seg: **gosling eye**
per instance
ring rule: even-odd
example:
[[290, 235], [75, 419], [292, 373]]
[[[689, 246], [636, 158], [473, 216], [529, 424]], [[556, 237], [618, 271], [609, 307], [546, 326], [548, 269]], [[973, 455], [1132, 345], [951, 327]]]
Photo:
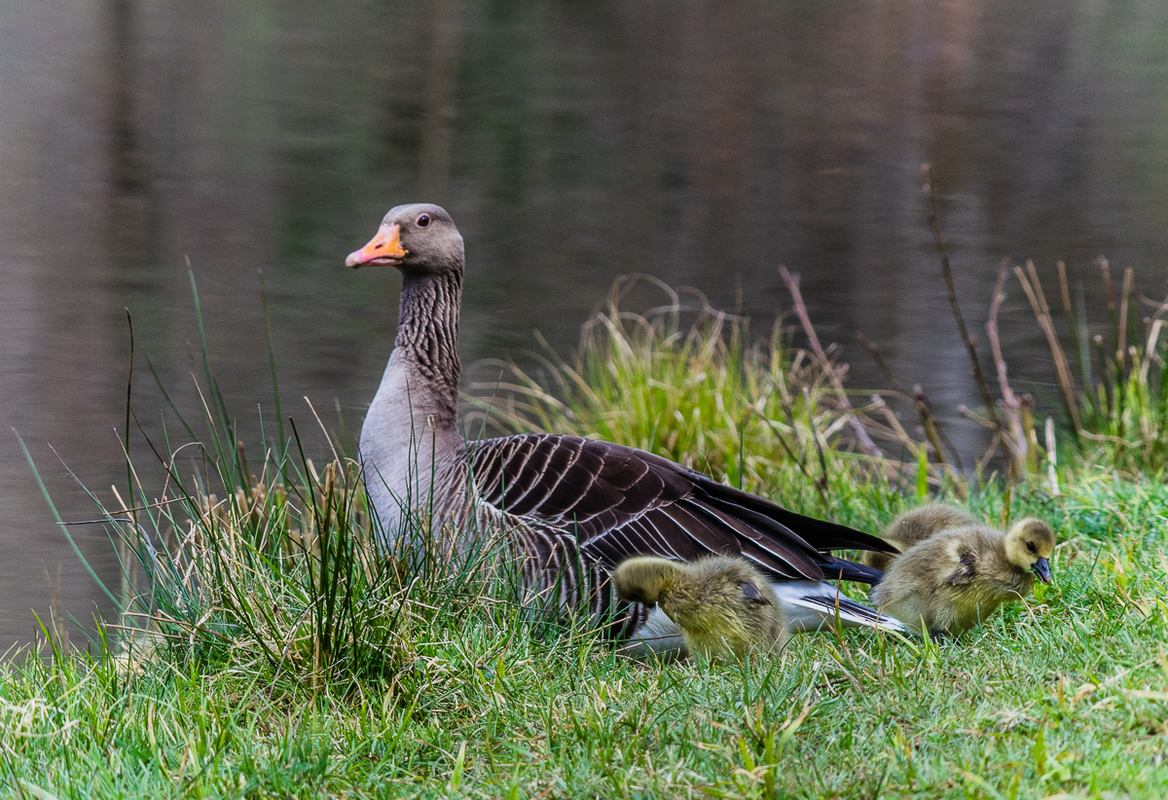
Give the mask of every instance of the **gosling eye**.
[[416, 225], [421, 228], [428, 227], [431, 222], [431, 218], [429, 214], [422, 213], [416, 220]]
[[744, 599], [763, 604], [769, 604], [769, 601], [761, 594], [756, 586], [753, 583], [745, 582], [740, 584], [741, 591]]
[[1026, 541], [1026, 548], [1031, 554], [1035, 554], [1037, 551], [1035, 544], [1030, 541]]

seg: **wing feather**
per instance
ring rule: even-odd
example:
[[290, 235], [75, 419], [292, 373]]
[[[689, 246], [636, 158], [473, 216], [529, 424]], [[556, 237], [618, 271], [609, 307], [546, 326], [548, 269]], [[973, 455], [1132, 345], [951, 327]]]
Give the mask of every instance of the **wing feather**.
[[880, 576], [875, 570], [852, 570], [852, 563], [829, 555], [829, 551], [846, 548], [887, 551], [890, 547], [881, 539], [838, 524], [799, 515], [764, 499], [724, 485], [662, 457], [628, 447], [566, 435], [531, 434], [472, 442], [471, 471], [482, 500], [503, 510], [560, 530], [562, 536], [571, 538], [571, 548], [611, 569], [624, 559], [642, 553], [689, 561], [710, 554], [742, 554], [779, 579], [806, 579], [816, 581], [841, 576], [873, 583]]

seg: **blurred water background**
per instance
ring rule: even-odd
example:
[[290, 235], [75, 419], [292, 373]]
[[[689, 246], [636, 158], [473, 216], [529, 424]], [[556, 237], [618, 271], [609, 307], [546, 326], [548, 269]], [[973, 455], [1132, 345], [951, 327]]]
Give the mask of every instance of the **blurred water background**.
[[[246, 437], [256, 442], [275, 422], [260, 290], [262, 270], [285, 411], [298, 417], [318, 455], [327, 447], [302, 399], [307, 396], [342, 442], [357, 430], [392, 345], [399, 279], [391, 270], [346, 272], [342, 259], [368, 239], [389, 206], [417, 199], [439, 202], [452, 212], [468, 243], [462, 350], [466, 361], [536, 349], [535, 329], [564, 354], [617, 275], [639, 271], [704, 291], [714, 305], [748, 314], [761, 334], [792, 306], [776, 270], [781, 263], [797, 273], [822, 339], [843, 343], [853, 389], [885, 385], [853, 338], [862, 329], [906, 384], [921, 383], [944, 417], [979, 398], [949, 310], [922, 204], [920, 164], [932, 163], [944, 229], [966, 314], [980, 333], [1000, 260], [1033, 258], [1048, 281], [1063, 259], [1091, 308], [1098, 306], [1097, 256], [1136, 270], [1140, 290], [1162, 298], [1168, 231], [1168, 5], [1154, 0], [843, 2], [554, 0], [299, 2], [203, 0], [6, 0], [0, 16], [0, 615], [0, 650], [32, 638], [37, 612], [54, 607], [89, 620], [100, 596], [53, 522], [9, 427], [24, 437], [66, 519], [92, 519], [96, 509], [51, 450], [105, 501], [126, 479], [122, 451], [129, 344], [126, 310], [133, 316], [138, 362], [134, 407], [145, 428], [159, 436], [165, 403], [145, 368], [146, 355], [185, 412], [197, 412], [198, 334], [187, 263], [198, 282], [212, 366]], [[1056, 409], [1046, 351], [1020, 289], [1012, 282], [1001, 323], [1013, 374]], [[117, 567], [106, 533], [92, 526], [72, 530], [99, 573], [116, 585]], [[972, 453], [981, 431], [957, 420], [950, 434]], [[132, 454], [143, 467], [158, 463], [136, 435]]]

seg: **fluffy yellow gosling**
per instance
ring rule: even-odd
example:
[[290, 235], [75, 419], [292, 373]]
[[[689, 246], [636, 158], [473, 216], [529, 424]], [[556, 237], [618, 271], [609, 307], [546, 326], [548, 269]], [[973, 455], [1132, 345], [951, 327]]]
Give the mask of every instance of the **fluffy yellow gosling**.
[[1046, 523], [1033, 517], [1018, 521], [1007, 533], [982, 525], [971, 525], [945, 530], [909, 548], [889, 566], [882, 581], [873, 589], [872, 600], [881, 612], [895, 617], [910, 627], [924, 625], [933, 636], [959, 633], [983, 622], [1004, 602], [1021, 599], [1031, 592], [1036, 577], [1044, 583], [1050, 583], [1052, 576], [1049, 560], [1055, 544], [1055, 535]]
[[778, 651], [789, 637], [781, 605], [766, 577], [742, 558], [727, 556], [713, 556], [692, 562], [680, 562], [652, 556], [638, 556], [621, 562], [613, 576], [617, 595], [628, 602], [654, 603], [681, 628], [683, 640], [690, 653], [700, 653], [713, 660], [742, 659], [752, 648], [762, 652]]

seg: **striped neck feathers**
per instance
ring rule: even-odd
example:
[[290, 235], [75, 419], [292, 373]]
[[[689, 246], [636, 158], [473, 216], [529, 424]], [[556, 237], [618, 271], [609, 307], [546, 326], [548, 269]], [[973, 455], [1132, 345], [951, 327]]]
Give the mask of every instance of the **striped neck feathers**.
[[398, 329], [394, 355], [407, 363], [434, 389], [433, 400], [438, 403], [443, 423], [453, 424], [456, 417], [459, 381], [461, 369], [458, 347], [459, 316], [461, 303], [462, 275], [459, 270], [421, 277], [406, 276], [401, 291]]

